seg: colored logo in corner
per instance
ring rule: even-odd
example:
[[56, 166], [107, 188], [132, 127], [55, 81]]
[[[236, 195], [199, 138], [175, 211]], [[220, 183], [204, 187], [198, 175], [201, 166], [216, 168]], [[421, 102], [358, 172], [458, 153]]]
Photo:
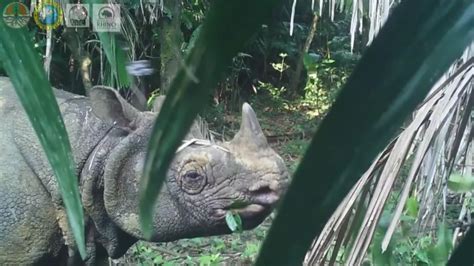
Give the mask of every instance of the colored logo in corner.
[[59, 3], [52, 1], [45, 1], [38, 5], [37, 5], [33, 13], [34, 20], [38, 26], [40, 28], [44, 30], [50, 30], [55, 29], [62, 25], [63, 19], [63, 11]]
[[12, 28], [20, 28], [26, 26], [28, 22], [30, 19], [29, 11], [28, 7], [24, 4], [19, 2], [15, 2], [7, 5], [4, 9], [2, 15], [4, 21], [6, 25]]

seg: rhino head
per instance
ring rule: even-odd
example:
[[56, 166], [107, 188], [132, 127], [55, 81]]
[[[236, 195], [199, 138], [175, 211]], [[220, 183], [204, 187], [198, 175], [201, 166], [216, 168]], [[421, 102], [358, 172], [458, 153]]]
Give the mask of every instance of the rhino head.
[[[288, 179], [288, 171], [282, 159], [268, 144], [253, 110], [246, 102], [242, 109], [242, 120], [240, 129], [230, 142], [197, 141], [177, 151], [155, 205], [153, 232], [152, 241], [161, 242], [194, 237], [230, 233], [225, 221], [227, 211], [234, 211], [241, 216], [244, 229], [251, 229], [257, 226], [269, 215], [287, 187]], [[92, 218], [102, 239], [116, 243], [123, 232], [135, 239], [143, 239], [138, 217], [139, 181], [142, 173], [146, 151], [153, 124], [157, 116], [156, 112], [140, 112], [130, 105], [113, 90], [102, 88], [94, 88], [91, 93], [92, 110], [99, 119], [106, 123], [113, 125], [111, 131], [97, 147], [84, 168], [89, 169], [80, 180], [95, 180], [88, 185], [84, 183], [82, 195], [86, 210]], [[195, 123], [186, 138], [202, 138]], [[110, 256], [121, 255], [113, 251], [115, 244], [103, 243], [109, 251]], [[104, 196], [96, 197], [98, 191]]]

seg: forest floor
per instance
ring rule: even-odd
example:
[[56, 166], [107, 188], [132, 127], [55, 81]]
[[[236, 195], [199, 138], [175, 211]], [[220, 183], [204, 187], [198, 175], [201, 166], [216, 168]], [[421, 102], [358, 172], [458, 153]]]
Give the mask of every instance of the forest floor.
[[[159, 244], [140, 242], [130, 248], [126, 256], [118, 261], [119, 263], [145, 265], [251, 265], [255, 259], [276, 213], [272, 213], [262, 224], [253, 230], [222, 236], [188, 239]], [[264, 132], [270, 144], [284, 159], [292, 176], [308, 145], [320, 119], [311, 115], [312, 110], [299, 101], [287, 102], [276, 101], [270, 97], [259, 97], [254, 98], [250, 103], [254, 109]], [[241, 119], [239, 111], [232, 112], [224, 111], [214, 115], [213, 119], [206, 118], [210, 125], [211, 130], [223, 135], [228, 141], [238, 129]]]

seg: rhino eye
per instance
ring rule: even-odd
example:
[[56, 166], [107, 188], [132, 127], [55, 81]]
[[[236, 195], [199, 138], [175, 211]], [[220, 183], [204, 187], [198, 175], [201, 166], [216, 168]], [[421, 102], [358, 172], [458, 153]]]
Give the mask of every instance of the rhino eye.
[[198, 173], [194, 171], [190, 171], [185, 174], [185, 178], [189, 179], [190, 180], [195, 180], [201, 178], [202, 176]]
[[196, 194], [200, 193], [203, 189], [207, 182], [206, 177], [201, 174], [197, 171], [193, 170], [189, 170], [182, 175], [180, 181], [181, 179], [181, 188], [186, 192], [189, 194]]

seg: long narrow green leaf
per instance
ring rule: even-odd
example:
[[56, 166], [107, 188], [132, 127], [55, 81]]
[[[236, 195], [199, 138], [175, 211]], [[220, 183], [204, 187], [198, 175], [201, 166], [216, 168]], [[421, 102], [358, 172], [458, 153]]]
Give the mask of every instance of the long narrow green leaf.
[[470, 0], [405, 0], [395, 9], [385, 25], [354, 71], [351, 77], [317, 132], [300, 165], [262, 248], [256, 265], [300, 265], [314, 237], [318, 235], [330, 216], [376, 155], [388, 142], [407, 116], [425, 96], [434, 83], [473, 39], [474, 11], [474, 2]]
[[[115, 79], [119, 88], [129, 87], [131, 84], [131, 79], [126, 69], [127, 57], [125, 53], [117, 44], [117, 33], [109, 32], [96, 32], [101, 42], [102, 48], [105, 53], [107, 60], [111, 67], [112, 75]], [[108, 4], [108, 1], [98, 0], [86, 0], [86, 3], [92, 4]], [[113, 84], [109, 84], [107, 85], [113, 86]]]
[[449, 260], [447, 265], [449, 266], [470, 265], [474, 265], [474, 229], [472, 225], [464, 238], [459, 245], [455, 250]]
[[74, 165], [71, 148], [62, 118], [50, 84], [40, 63], [40, 59], [25, 29], [13, 29], [9, 27], [0, 18], [0, 59], [15, 88], [17, 94], [42, 145], [58, 181], [72, 231], [82, 258], [86, 257], [83, 211], [79, 194], [77, 178], [74, 172]]
[[168, 167], [180, 142], [189, 129], [197, 113], [202, 109], [209, 94], [215, 86], [232, 59], [243, 47], [245, 43], [256, 31], [261, 24], [270, 18], [273, 7], [281, 1], [277, 0], [263, 0], [259, 1], [247, 0], [230, 0], [226, 1], [214, 1], [203, 24], [201, 31], [197, 38], [195, 45], [186, 59], [186, 67], [181, 68], [171, 85], [170, 91], [164, 102], [153, 130], [145, 165], [144, 175], [141, 181], [141, 189], [140, 210], [141, 222], [145, 235], [150, 236], [152, 223], [152, 210], [157, 196], [167, 172]]

